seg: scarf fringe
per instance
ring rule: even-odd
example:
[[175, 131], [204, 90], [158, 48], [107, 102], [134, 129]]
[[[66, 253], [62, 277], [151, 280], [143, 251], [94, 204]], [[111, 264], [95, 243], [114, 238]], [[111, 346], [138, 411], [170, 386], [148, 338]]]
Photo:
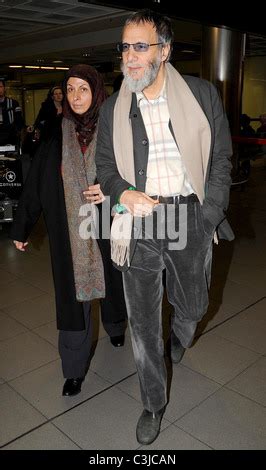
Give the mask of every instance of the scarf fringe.
[[129, 245], [127, 244], [122, 243], [117, 240], [111, 240], [111, 258], [115, 264], [119, 266], [122, 266], [127, 262], [128, 267], [130, 265], [129, 258], [130, 251], [129, 249]]
[[133, 220], [133, 216], [128, 212], [124, 214], [116, 214], [114, 217], [111, 229], [111, 237], [110, 241], [111, 247], [111, 259], [119, 266], [123, 266], [127, 260], [128, 267], [130, 264], [129, 260], [130, 258], [130, 245], [132, 229]]

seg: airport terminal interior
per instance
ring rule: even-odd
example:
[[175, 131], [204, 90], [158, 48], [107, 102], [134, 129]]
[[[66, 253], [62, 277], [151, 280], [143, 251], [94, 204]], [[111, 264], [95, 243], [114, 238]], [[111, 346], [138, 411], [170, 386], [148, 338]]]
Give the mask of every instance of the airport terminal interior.
[[[0, 222], [0, 446], [1, 450], [200, 450], [266, 450], [266, 234], [266, 145], [252, 155], [248, 177], [231, 187], [228, 218], [235, 234], [235, 240], [231, 242], [221, 240], [214, 248], [209, 309], [199, 325], [193, 345], [187, 350], [180, 364], [172, 364], [166, 348], [166, 361], [170, 390], [168, 405], [162, 421], [161, 432], [155, 442], [145, 448], [137, 442], [135, 432], [137, 420], [143, 409], [128, 328], [124, 347], [113, 348], [100, 320], [98, 300], [93, 301], [94, 353], [80, 394], [74, 397], [62, 397], [62, 389], [64, 382], [58, 350], [58, 336], [48, 237], [42, 216], [34, 229], [26, 253], [18, 252], [9, 237], [10, 222]], [[91, 63], [102, 73], [107, 90], [111, 95], [114, 78], [120, 73], [120, 58], [115, 49], [127, 11], [93, 2], [63, 1], [16, 0], [0, 2], [0, 76], [7, 79], [7, 93], [20, 101], [28, 126], [33, 123], [41, 103], [50, 87], [61, 82], [67, 69], [76, 63]], [[254, 131], [258, 126], [258, 116], [266, 111], [266, 35], [250, 32], [247, 37], [243, 82], [242, 111], [253, 119]], [[176, 18], [174, 25], [176, 39], [173, 58], [174, 64], [181, 72], [200, 76], [201, 48], [201, 23]], [[172, 310], [165, 296], [163, 305], [165, 339]]]

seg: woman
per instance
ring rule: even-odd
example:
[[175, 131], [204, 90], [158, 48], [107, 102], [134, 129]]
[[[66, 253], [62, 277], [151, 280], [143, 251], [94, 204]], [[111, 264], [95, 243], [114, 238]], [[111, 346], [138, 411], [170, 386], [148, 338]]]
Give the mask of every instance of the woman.
[[62, 88], [59, 86], [55, 86], [49, 90], [47, 97], [41, 105], [41, 107], [33, 126], [28, 126], [26, 135], [22, 147], [23, 154], [29, 154], [31, 159], [33, 159], [39, 145], [41, 141], [48, 138], [50, 134], [56, 131], [60, 132], [62, 120], [62, 105], [64, 94]]
[[[104, 199], [99, 184], [95, 184], [95, 164], [94, 160], [99, 109], [106, 96], [102, 79], [95, 69], [88, 65], [81, 64], [73, 67], [68, 71], [64, 84], [66, 99], [63, 106], [62, 132], [58, 132], [41, 144], [35, 157], [21, 197], [14, 222], [11, 229], [11, 237], [19, 250], [24, 251], [28, 244], [27, 239], [42, 210], [49, 237], [57, 312], [57, 326], [59, 330], [59, 349], [65, 381], [62, 395], [69, 396], [79, 394], [88, 366], [92, 339], [90, 305], [92, 299], [104, 297], [106, 283], [106, 297], [101, 302], [101, 313], [104, 326], [114, 346], [123, 346], [124, 337], [126, 310], [120, 273], [113, 268], [111, 264], [109, 240], [97, 240], [80, 236], [81, 217], [80, 210], [87, 201], [99, 205]], [[107, 278], [104, 284], [104, 272]]]
[[34, 124], [35, 135], [39, 140], [44, 138], [50, 135], [51, 131], [55, 126], [58, 130], [61, 125], [62, 115], [62, 105], [64, 94], [62, 88], [59, 86], [54, 86], [49, 92], [46, 100], [42, 103], [41, 107]]

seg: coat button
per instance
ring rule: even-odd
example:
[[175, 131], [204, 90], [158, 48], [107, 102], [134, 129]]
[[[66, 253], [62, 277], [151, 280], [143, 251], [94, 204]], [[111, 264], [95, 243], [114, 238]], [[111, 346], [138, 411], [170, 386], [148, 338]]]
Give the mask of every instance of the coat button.
[[144, 173], [144, 170], [143, 169], [139, 169], [138, 172], [138, 173], [141, 177]]
[[136, 112], [135, 114], [134, 112], [133, 117], [136, 118], [137, 116]]
[[145, 147], [148, 143], [148, 140], [147, 139], [143, 139], [142, 142], [142, 143]]

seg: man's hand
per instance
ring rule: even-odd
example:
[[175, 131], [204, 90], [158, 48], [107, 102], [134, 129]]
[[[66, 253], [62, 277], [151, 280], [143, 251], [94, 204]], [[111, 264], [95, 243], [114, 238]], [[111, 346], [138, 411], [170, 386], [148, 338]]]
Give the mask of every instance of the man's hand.
[[157, 204], [159, 204], [159, 201], [153, 199], [144, 193], [139, 191], [134, 190], [125, 190], [120, 197], [120, 204], [126, 207], [127, 210], [133, 215], [139, 217], [144, 217], [150, 215]]

